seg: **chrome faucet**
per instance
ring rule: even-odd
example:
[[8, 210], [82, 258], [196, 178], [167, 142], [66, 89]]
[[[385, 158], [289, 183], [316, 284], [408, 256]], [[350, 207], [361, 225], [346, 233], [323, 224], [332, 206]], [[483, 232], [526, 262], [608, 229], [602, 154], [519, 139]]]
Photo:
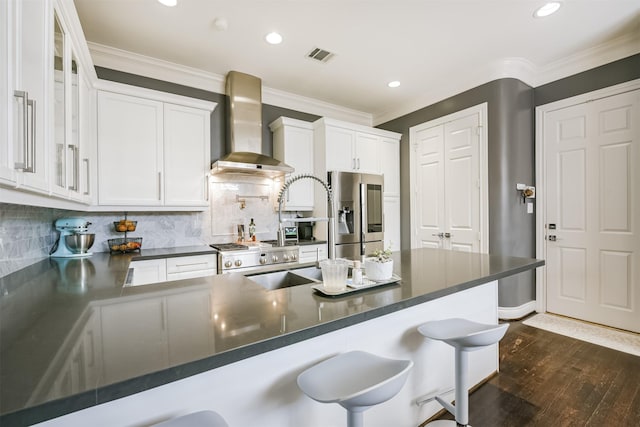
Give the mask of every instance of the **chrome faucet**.
[[278, 216], [279, 226], [277, 238], [278, 246], [284, 246], [284, 233], [282, 215], [282, 205], [284, 200], [283, 195], [293, 183], [302, 179], [311, 179], [316, 181], [323, 186], [327, 194], [327, 199], [329, 204], [328, 223], [329, 228], [328, 233], [329, 259], [335, 259], [335, 233], [334, 210], [334, 205], [333, 194], [328, 183], [313, 175], [309, 174], [301, 174], [289, 178], [283, 185], [278, 194]]

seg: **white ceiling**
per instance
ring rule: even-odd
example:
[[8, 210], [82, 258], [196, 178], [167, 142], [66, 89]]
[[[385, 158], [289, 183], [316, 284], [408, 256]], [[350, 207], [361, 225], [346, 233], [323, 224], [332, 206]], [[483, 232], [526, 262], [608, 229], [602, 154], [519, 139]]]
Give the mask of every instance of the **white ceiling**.
[[[640, 0], [565, 0], [558, 13], [546, 18], [533, 18], [533, 12], [545, 0], [179, 0], [175, 8], [166, 7], [153, 0], [74, 0], [86, 38], [93, 44], [103, 45], [224, 76], [232, 69], [261, 77], [265, 87], [311, 98], [370, 114], [373, 122], [379, 123], [496, 78], [516, 77], [534, 86], [635, 53], [640, 52]], [[336, 55], [325, 64], [304, 57], [314, 46], [331, 51]], [[265, 43], [264, 35], [276, 30], [284, 36], [283, 43], [275, 46]], [[217, 17], [227, 21], [227, 30], [220, 30], [213, 24]], [[400, 88], [390, 89], [386, 84], [393, 79], [401, 81]]]

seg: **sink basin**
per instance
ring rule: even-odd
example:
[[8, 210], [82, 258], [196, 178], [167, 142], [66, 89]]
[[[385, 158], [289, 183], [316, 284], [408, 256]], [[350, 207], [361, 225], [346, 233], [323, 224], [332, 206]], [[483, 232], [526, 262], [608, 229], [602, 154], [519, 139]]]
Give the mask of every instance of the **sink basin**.
[[312, 267], [301, 268], [292, 270], [291, 271], [297, 275], [308, 278], [318, 281], [322, 281], [322, 269], [318, 268], [312, 266]]
[[289, 271], [278, 271], [276, 272], [258, 274], [251, 276], [247, 276], [247, 278], [259, 284], [267, 290], [272, 290], [312, 283], [317, 283], [314, 279], [296, 274]]

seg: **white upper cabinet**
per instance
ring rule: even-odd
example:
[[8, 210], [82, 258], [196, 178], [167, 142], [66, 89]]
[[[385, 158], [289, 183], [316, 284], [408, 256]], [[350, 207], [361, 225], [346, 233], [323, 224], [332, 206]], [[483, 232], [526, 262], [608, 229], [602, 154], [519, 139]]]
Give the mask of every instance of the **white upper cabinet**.
[[[292, 175], [307, 174], [314, 174], [313, 149], [313, 127], [311, 123], [284, 117], [281, 117], [269, 125], [273, 135], [273, 157], [291, 166], [295, 169]], [[294, 211], [313, 211], [314, 201], [315, 182], [311, 180], [300, 180], [292, 184], [284, 195], [283, 210]]]
[[342, 171], [352, 171], [356, 169], [356, 160], [354, 156], [355, 148], [355, 131], [338, 127], [326, 126], [322, 131], [326, 138], [320, 138], [321, 141], [324, 140], [325, 147], [326, 171], [331, 171], [335, 170]]
[[161, 102], [114, 93], [100, 91], [98, 95], [98, 157], [100, 161], [98, 175], [98, 200], [100, 205], [112, 205], [123, 206], [132, 205], [159, 206], [163, 203], [162, 190], [162, 175], [163, 153], [162, 149], [163, 127], [163, 106]]
[[99, 167], [98, 176], [98, 202], [105, 210], [109, 207], [148, 208], [153, 207], [176, 208], [183, 210], [206, 207], [208, 203], [208, 178], [210, 159], [210, 114], [217, 104], [115, 83], [100, 81], [98, 96], [98, 122], [97, 126]]
[[86, 70], [92, 71], [92, 65], [82, 61], [79, 54], [81, 48], [72, 36], [69, 18], [65, 18], [64, 10], [55, 2], [53, 13], [52, 42], [50, 46], [52, 51], [51, 60], [51, 73], [53, 89], [52, 112], [53, 131], [49, 146], [51, 154], [51, 195], [91, 204], [92, 198], [88, 186], [91, 161], [90, 156], [95, 140], [89, 124], [96, 107], [89, 102], [94, 95]]
[[374, 134], [362, 132], [356, 132], [355, 142], [356, 140], [355, 148], [353, 155], [355, 167], [354, 171], [360, 173], [380, 174], [381, 156], [381, 137]]
[[8, 96], [10, 105], [8, 113], [9, 135], [3, 142], [3, 169], [14, 168], [15, 174], [10, 178], [17, 187], [42, 193], [49, 193], [49, 182], [46, 139], [47, 109], [47, 78], [50, 53], [46, 46], [51, 37], [48, 30], [52, 28], [51, 2], [40, 0], [9, 0], [2, 2], [2, 6], [8, 14], [8, 26], [2, 29], [10, 28], [9, 49], [9, 60], [6, 64], [9, 79]]
[[389, 151], [386, 143], [394, 142], [398, 143], [401, 135], [393, 132], [326, 118], [322, 118], [314, 122], [315, 170], [317, 174], [324, 174], [328, 171], [342, 171], [374, 174], [389, 173], [393, 171], [399, 175], [399, 156], [394, 154], [391, 158], [385, 157]]
[[95, 73], [74, 6], [71, 0], [7, 0], [0, 4], [0, 55], [2, 62], [0, 92], [4, 100], [0, 112], [2, 135], [0, 139], [0, 184], [20, 190], [6, 195], [17, 201], [21, 201], [21, 191], [40, 193], [41, 203], [53, 207], [69, 207], [70, 205], [56, 205], [55, 199], [48, 203], [50, 195], [67, 200], [91, 203], [88, 185], [82, 185], [90, 179], [82, 173], [87, 170], [95, 139], [89, 132], [83, 135], [81, 130], [93, 115], [95, 108], [85, 102], [85, 108], [80, 106], [83, 97], [91, 97]]
[[170, 104], [164, 104], [164, 200], [166, 205], [181, 206], [196, 206], [208, 204], [208, 181], [210, 165], [210, 110], [206, 110], [178, 105]]

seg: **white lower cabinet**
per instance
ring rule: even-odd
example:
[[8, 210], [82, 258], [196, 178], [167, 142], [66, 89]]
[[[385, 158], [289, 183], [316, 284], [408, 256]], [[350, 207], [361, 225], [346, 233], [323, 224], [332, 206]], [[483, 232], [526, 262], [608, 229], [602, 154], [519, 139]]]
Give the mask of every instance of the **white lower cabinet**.
[[134, 286], [200, 277], [204, 277], [217, 274], [217, 258], [215, 254], [185, 256], [157, 259], [132, 261], [129, 266], [130, 270], [127, 286]]
[[158, 283], [166, 281], [166, 259], [155, 259], [153, 260], [149, 260], [131, 261], [130, 266], [129, 282], [127, 285], [132, 286], [145, 285], [147, 284]]
[[166, 261], [166, 281], [185, 279], [199, 277], [203, 277], [217, 274], [217, 259], [216, 255], [211, 254], [207, 255], [202, 255], [167, 258]]
[[315, 262], [313, 261], [328, 259], [328, 252], [327, 245], [325, 242], [324, 244], [310, 245], [303, 245], [299, 247], [299, 256], [298, 258], [300, 263]]
[[97, 115], [98, 171], [98, 204], [105, 207], [152, 208], [163, 210], [170, 208], [198, 208], [203, 209], [208, 206], [208, 179], [210, 167], [210, 115], [217, 104], [115, 83], [99, 82]]

